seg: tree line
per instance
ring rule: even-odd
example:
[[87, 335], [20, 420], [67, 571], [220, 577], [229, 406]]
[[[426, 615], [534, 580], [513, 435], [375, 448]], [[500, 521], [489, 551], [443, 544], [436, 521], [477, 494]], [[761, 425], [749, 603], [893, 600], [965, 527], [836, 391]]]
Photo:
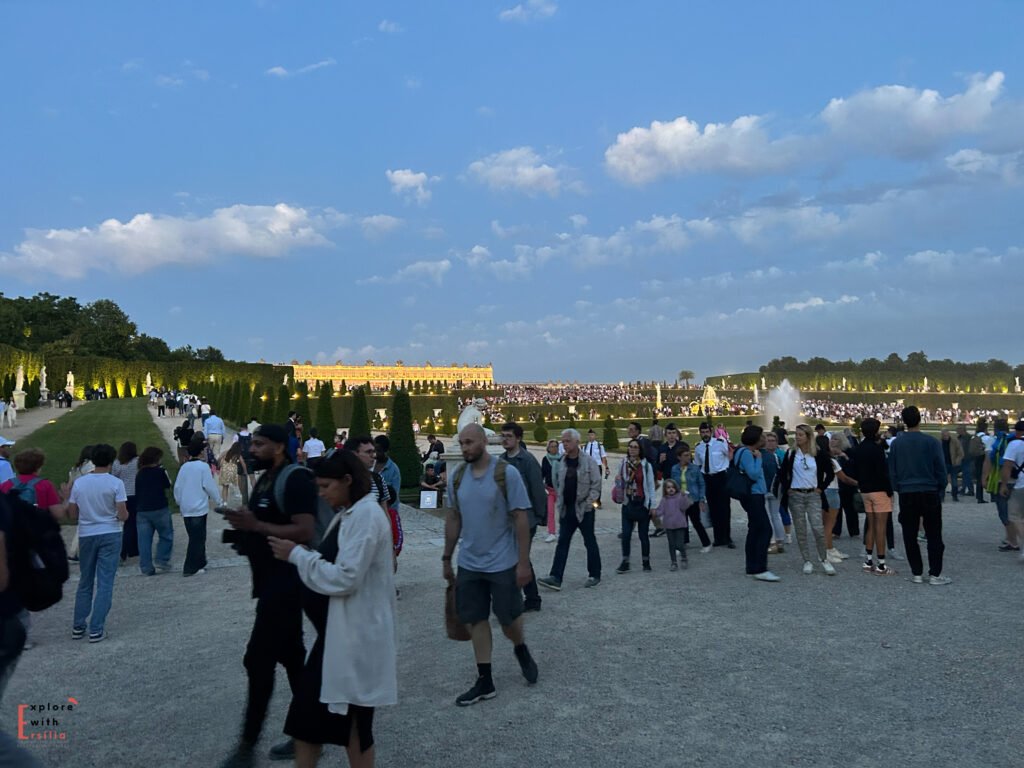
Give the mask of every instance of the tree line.
[[759, 368], [760, 373], [789, 373], [802, 372], [811, 373], [856, 372], [872, 373], [880, 371], [898, 373], [912, 373], [925, 375], [956, 374], [1020, 374], [1024, 365], [1014, 366], [1002, 360], [992, 358], [983, 362], [961, 362], [946, 358], [931, 361], [923, 351], [909, 353], [905, 358], [894, 352], [882, 359], [872, 357], [857, 361], [850, 360], [834, 361], [821, 357], [811, 357], [804, 362], [791, 355], [773, 359]]
[[210, 346], [195, 350], [189, 344], [171, 349], [163, 339], [139, 332], [138, 327], [116, 303], [106, 298], [83, 305], [77, 299], [42, 292], [30, 297], [7, 297], [0, 293], [0, 339], [11, 346], [45, 356], [71, 355], [111, 357], [122, 360], [141, 360], [157, 362], [184, 362], [189, 361], [222, 362], [226, 359], [220, 349]]

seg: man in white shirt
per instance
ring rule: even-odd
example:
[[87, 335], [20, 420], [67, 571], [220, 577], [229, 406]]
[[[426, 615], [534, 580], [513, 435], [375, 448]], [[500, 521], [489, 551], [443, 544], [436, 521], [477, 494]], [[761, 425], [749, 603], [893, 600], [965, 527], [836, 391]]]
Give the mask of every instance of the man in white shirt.
[[712, 436], [712, 428], [709, 422], [702, 422], [699, 427], [701, 441], [697, 443], [695, 450], [695, 460], [703, 473], [706, 485], [706, 497], [713, 530], [714, 546], [725, 546], [733, 550], [735, 546], [731, 538], [730, 499], [726, 485], [726, 475], [729, 464], [729, 445], [725, 439]]
[[324, 443], [319, 439], [318, 430], [314, 427], [310, 427], [309, 432], [310, 436], [303, 445], [302, 450], [305, 455], [307, 467], [315, 468], [325, 453], [326, 447]]
[[111, 607], [114, 581], [117, 572], [122, 540], [122, 522], [128, 518], [126, 490], [123, 481], [109, 473], [117, 452], [111, 445], [101, 444], [94, 447], [91, 457], [94, 468], [92, 472], [77, 478], [72, 487], [67, 511], [72, 520], [78, 519], [80, 576], [74, 608], [72, 639], [82, 639], [85, 635], [88, 621], [89, 643], [95, 643], [105, 639], [105, 621]]
[[220, 503], [220, 493], [209, 465], [200, 458], [205, 452], [205, 447], [202, 442], [194, 440], [188, 447], [189, 460], [180, 467], [174, 486], [174, 497], [179, 507], [188, 537], [188, 543], [182, 576], [189, 576], [205, 573], [206, 559], [206, 540], [209, 505], [211, 501], [216, 505]]

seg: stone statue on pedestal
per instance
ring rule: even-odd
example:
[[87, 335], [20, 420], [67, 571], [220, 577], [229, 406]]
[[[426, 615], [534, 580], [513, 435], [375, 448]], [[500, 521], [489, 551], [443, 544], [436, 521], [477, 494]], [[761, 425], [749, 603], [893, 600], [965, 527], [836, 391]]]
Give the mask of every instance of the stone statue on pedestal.
[[25, 374], [23, 365], [19, 363], [16, 373], [15, 391], [20, 392], [24, 392], [24, 384]]
[[67, 374], [66, 381], [66, 388], [69, 393], [73, 393], [75, 385], [75, 378], [73, 372], [69, 370]]
[[40, 386], [41, 390], [47, 390], [47, 375], [46, 366], [44, 365], [41, 369], [39, 374], [40, 382]]

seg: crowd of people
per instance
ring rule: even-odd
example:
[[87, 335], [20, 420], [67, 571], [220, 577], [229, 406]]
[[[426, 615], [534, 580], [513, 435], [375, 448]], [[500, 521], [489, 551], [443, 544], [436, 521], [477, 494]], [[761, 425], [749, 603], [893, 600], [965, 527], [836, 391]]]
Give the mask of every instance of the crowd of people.
[[[861, 571], [882, 577], [897, 574], [891, 560], [906, 558], [912, 582], [947, 586], [941, 519], [945, 496], [995, 503], [1004, 534], [999, 551], [1020, 553], [1024, 538], [1024, 483], [1015, 488], [1024, 459], [1024, 419], [1010, 428], [1005, 418], [944, 432], [938, 440], [921, 432], [922, 412], [910, 405], [887, 430], [875, 416], [862, 419], [859, 434], [803, 424], [766, 430], [749, 422], [735, 441], [721, 425], [701, 423], [696, 443], [687, 444], [674, 424], [630, 422], [624, 457], [611, 458], [594, 434], [566, 428], [539, 460], [524, 446], [522, 425], [510, 421], [501, 426], [502, 456], [489, 454], [484, 428], [472, 423], [457, 436], [462, 461], [448, 467], [443, 444], [431, 434], [422, 483], [448, 498], [441, 575], [452, 587], [454, 615], [473, 645], [476, 679], [454, 702], [463, 707], [494, 697], [490, 616], [493, 612], [528, 685], [538, 681], [540, 670], [527, 644], [522, 615], [542, 608], [541, 587], [558, 593], [566, 586], [568, 556], [577, 530], [586, 548], [586, 588], [598, 588], [604, 575], [596, 525], [597, 509], [610, 503], [620, 514], [618, 575], [631, 573], [634, 532], [638, 539], [642, 572], [653, 571], [652, 539], [665, 537], [672, 572], [687, 570], [691, 527], [704, 555], [734, 548], [730, 503], [736, 499], [747, 515], [743, 570], [760, 583], [781, 581], [768, 562], [795, 543], [808, 576], [818, 569], [830, 577], [849, 556], [835, 545], [845, 522], [850, 535], [862, 537]], [[373, 765], [373, 711], [397, 699], [395, 574], [403, 538], [397, 504], [401, 478], [386, 435], [337, 436], [329, 449], [311, 428], [304, 442], [294, 412], [283, 425], [249, 422], [230, 435], [213, 406], [199, 398], [175, 432], [181, 465], [172, 484], [160, 446], [87, 445], [59, 488], [39, 475], [46, 456], [35, 448], [10, 455], [15, 443], [0, 438], [0, 648], [4, 680], [22, 651], [32, 647], [30, 614], [21, 608], [8, 566], [17, 516], [27, 505], [54, 519], [78, 523], [68, 556], [79, 563], [70, 638], [104, 641], [118, 568], [136, 558], [145, 577], [173, 571], [175, 539], [169, 496], [180, 510], [187, 541], [182, 576], [205, 573], [207, 520], [211, 512], [223, 515], [228, 525], [223, 539], [249, 560], [256, 610], [244, 658], [248, 687], [240, 737], [222, 766], [253, 766], [279, 663], [286, 670], [292, 699], [283, 728], [289, 739], [271, 748], [272, 756], [314, 766], [324, 744], [344, 744], [351, 766]], [[546, 575], [534, 571], [532, 541], [543, 528], [556, 546]], [[303, 613], [316, 628], [316, 640], [307, 654], [303, 636]], [[896, 556], [893, 515], [900, 523], [903, 555]], [[374, 648], [374, 664], [365, 663], [366, 648]], [[611, 498], [602, 498], [607, 480], [612, 480]]]

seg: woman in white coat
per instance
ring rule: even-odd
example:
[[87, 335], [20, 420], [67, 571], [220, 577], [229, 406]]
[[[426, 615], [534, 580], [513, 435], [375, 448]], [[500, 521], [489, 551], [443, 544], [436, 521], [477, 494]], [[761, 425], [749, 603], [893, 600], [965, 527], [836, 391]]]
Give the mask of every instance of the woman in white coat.
[[313, 551], [289, 541], [270, 537], [269, 542], [276, 558], [294, 563], [305, 588], [302, 606], [317, 632], [317, 639], [307, 657], [301, 683], [291, 702], [284, 731], [295, 740], [297, 766], [316, 766], [324, 743], [344, 745], [352, 768], [372, 768], [374, 760], [372, 725], [374, 708], [397, 703], [396, 614], [391, 527], [372, 491], [372, 480], [363, 463], [350, 451], [336, 451], [315, 468], [320, 494], [337, 512], [318, 549]]

